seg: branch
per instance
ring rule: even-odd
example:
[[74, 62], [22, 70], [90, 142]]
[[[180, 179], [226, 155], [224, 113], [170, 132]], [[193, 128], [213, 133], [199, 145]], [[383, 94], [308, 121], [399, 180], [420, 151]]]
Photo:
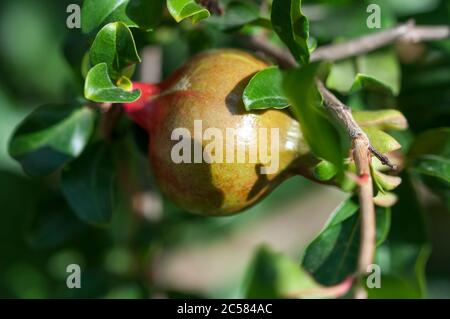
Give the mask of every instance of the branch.
[[414, 20], [407, 21], [408, 22], [386, 30], [371, 34], [352, 40], [343, 43], [326, 45], [318, 48], [311, 54], [310, 60], [311, 62], [327, 60], [333, 61], [351, 57], [366, 53], [398, 41], [413, 42], [413, 43], [434, 40], [444, 39], [450, 37], [450, 27], [446, 26], [416, 26]]
[[[311, 54], [310, 61], [313, 62], [326, 60], [333, 61], [349, 58], [358, 55], [363, 54], [399, 41], [414, 42], [412, 43], [434, 40], [445, 39], [450, 37], [450, 27], [446, 26], [416, 26], [413, 20], [392, 28], [351, 40], [343, 43], [320, 46]], [[242, 42], [249, 47], [255, 50], [259, 50], [274, 58], [282, 68], [288, 68], [296, 65], [296, 61], [289, 52], [271, 44], [267, 40], [264, 36], [241, 36]]]
[[380, 160], [393, 169], [394, 165], [390, 163], [389, 159], [377, 151], [370, 143], [369, 139], [353, 118], [350, 108], [337, 99], [324, 85], [319, 79], [316, 80], [317, 88], [323, 97], [325, 106], [344, 127], [352, 141], [353, 158], [357, 169], [359, 190], [359, 197], [361, 221], [361, 237], [359, 249], [357, 274], [359, 280], [359, 284], [356, 288], [355, 293], [355, 297], [359, 299], [366, 298], [366, 292], [363, 286], [363, 276], [367, 271], [368, 266], [373, 263], [373, 261], [376, 245], [376, 221], [374, 204], [373, 199], [373, 187], [370, 169], [371, 157], [372, 153], [381, 159]]
[[368, 151], [378, 158], [382, 163], [392, 169], [396, 169], [396, 166], [390, 162], [388, 158], [377, 150], [370, 144], [369, 139], [365, 133], [353, 118], [350, 107], [344, 104], [331, 92], [325, 87], [322, 81], [316, 79], [317, 87], [322, 96], [324, 100], [324, 105], [343, 126], [346, 130], [350, 139], [353, 141], [356, 139], [362, 139], [366, 141], [368, 145]]

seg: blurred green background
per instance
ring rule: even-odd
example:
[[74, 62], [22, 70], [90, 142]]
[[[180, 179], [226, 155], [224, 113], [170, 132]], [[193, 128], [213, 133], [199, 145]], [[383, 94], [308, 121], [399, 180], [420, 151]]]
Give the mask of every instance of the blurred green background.
[[[123, 193], [118, 195], [121, 204], [115, 208], [112, 225], [108, 228], [96, 228], [80, 222], [67, 206], [57, 187], [57, 175], [37, 181], [26, 177], [18, 165], [7, 155], [7, 142], [15, 126], [35, 107], [43, 103], [58, 102], [81, 94], [79, 69], [70, 64], [64, 52], [70, 56], [87, 49], [88, 44], [79, 30], [68, 30], [65, 25], [67, 4], [82, 2], [71, 0], [2, 0], [0, 4], [0, 289], [0, 297], [15, 298], [87, 297], [91, 298], [135, 298], [192, 296], [209, 297], [240, 297], [246, 269], [255, 250], [263, 243], [298, 260], [303, 247], [318, 233], [332, 210], [347, 196], [336, 189], [315, 185], [301, 178], [294, 178], [286, 182], [265, 200], [244, 214], [226, 218], [204, 218], [187, 214], [160, 197], [153, 184], [142, 154], [132, 151], [133, 136], [124, 137], [122, 146], [125, 150], [124, 167], [128, 167], [134, 183], [140, 186], [129, 201]], [[450, 123], [450, 59], [445, 63], [431, 66], [423, 62], [416, 64], [402, 63], [402, 92], [398, 103], [411, 124], [411, 134]], [[431, 257], [427, 265], [427, 297], [450, 297], [450, 215], [445, 205], [429, 189], [419, 184], [419, 192], [432, 249]], [[366, 17], [357, 5], [360, 1], [307, 1], [305, 10], [311, 20], [311, 31], [320, 44], [341, 37], [351, 37], [368, 31], [358, 27]], [[163, 50], [163, 75], [167, 75], [197, 50], [209, 47], [235, 45], [228, 37], [209, 28], [195, 30], [167, 27], [152, 36], [159, 41]], [[390, 26], [414, 16], [418, 23], [449, 24], [450, 5], [444, 0], [390, 1], [389, 10], [383, 16], [383, 23]], [[68, 289], [66, 285], [68, 264], [80, 264], [82, 271], [82, 289]], [[449, 43], [443, 41], [427, 48], [428, 55], [450, 50]], [[189, 44], [199, 38], [203, 44], [201, 48]]]

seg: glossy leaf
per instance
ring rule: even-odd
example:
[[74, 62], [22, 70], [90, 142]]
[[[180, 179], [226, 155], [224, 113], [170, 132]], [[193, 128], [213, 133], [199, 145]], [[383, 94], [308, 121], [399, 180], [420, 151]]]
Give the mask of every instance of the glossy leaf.
[[288, 107], [289, 103], [283, 92], [282, 83], [282, 71], [277, 67], [271, 67], [260, 71], [251, 78], [243, 93], [243, 100], [245, 107], [248, 111], [254, 109], [264, 109], [271, 108], [280, 109]]
[[129, 27], [138, 27], [146, 31], [154, 29], [154, 27], [158, 25], [162, 17], [165, 4], [165, 0], [86, 0], [83, 5], [82, 12], [82, 28], [83, 32], [88, 33], [109, 22], [116, 22], [120, 21]]
[[123, 4], [118, 7], [103, 21], [103, 24], [120, 21], [129, 27], [135, 27], [147, 31], [153, 30], [160, 22], [162, 18], [165, 5], [165, 0], [126, 0]]
[[122, 70], [134, 64], [142, 62], [137, 52], [133, 36], [129, 28], [123, 22], [116, 22], [114, 23], [110, 23], [103, 27], [98, 33], [90, 49], [90, 57], [91, 65], [96, 65], [100, 63], [106, 63], [108, 67], [108, 71], [112, 78], [117, 78]]
[[301, 68], [288, 71], [283, 79], [283, 85], [284, 91], [292, 106], [292, 110], [295, 116], [300, 123], [302, 131], [306, 141], [315, 155], [328, 161], [334, 164], [339, 171], [342, 167], [343, 156], [341, 150], [339, 136], [338, 132], [328, 120], [324, 114], [323, 108], [321, 108], [321, 97], [316, 87], [314, 79], [318, 68], [318, 64], [312, 64]]
[[112, 217], [114, 193], [113, 183], [114, 177], [111, 152], [109, 150], [107, 145], [93, 144], [82, 155], [82, 156], [65, 168], [63, 172], [61, 186], [63, 194], [71, 208], [81, 220], [94, 225], [104, 225], [109, 223]]
[[271, 20], [274, 30], [290, 50], [296, 60], [302, 65], [308, 63], [309, 59], [310, 51], [308, 47], [309, 29], [309, 22], [307, 18], [303, 13], [301, 7], [301, 0], [274, 0], [272, 4]]
[[79, 156], [88, 142], [94, 130], [95, 112], [91, 109], [85, 106], [71, 105], [44, 105], [39, 107], [23, 120], [14, 133], [9, 145], [9, 154], [21, 164], [25, 172], [31, 175], [41, 176], [50, 174], [71, 160]]
[[[321, 284], [328, 285], [337, 284], [356, 271], [360, 237], [360, 218], [358, 212], [357, 198], [349, 198], [340, 205], [331, 215], [324, 228], [316, 238], [307, 247], [304, 254], [302, 264], [305, 269], [312, 274], [316, 281]], [[390, 225], [389, 221], [390, 215], [389, 210], [379, 208], [377, 211], [377, 243], [381, 244], [385, 237]]]
[[390, 135], [376, 128], [368, 127], [363, 127], [364, 132], [367, 134], [371, 143], [379, 152], [383, 153], [387, 153], [401, 148], [401, 145]]
[[82, 13], [81, 11], [82, 16], [81, 23], [83, 32], [88, 33], [92, 31], [98, 27], [109, 15], [121, 5], [128, 0], [86, 0], [83, 2]]
[[194, 23], [209, 17], [210, 15], [209, 11], [205, 8], [198, 4], [193, 0], [167, 0], [167, 7], [169, 12], [176, 21], [176, 22], [180, 22], [186, 18], [190, 18]]
[[316, 283], [313, 279], [292, 260], [286, 256], [275, 252], [263, 246], [257, 252], [252, 262], [247, 275], [246, 290], [246, 298], [323, 298], [338, 297], [345, 294], [351, 288], [351, 280], [347, 280], [335, 287], [325, 287]]
[[398, 200], [397, 196], [393, 193], [389, 192], [378, 192], [377, 194], [373, 199], [374, 204], [381, 207], [389, 208], [396, 204]]
[[139, 90], [127, 91], [113, 84], [109, 77], [107, 63], [100, 63], [93, 67], [88, 73], [85, 82], [84, 94], [87, 99], [96, 102], [104, 102], [121, 103], [132, 102], [138, 99], [141, 93]]
[[335, 165], [334, 165], [330, 162], [323, 160], [322, 159], [314, 168], [314, 176], [320, 181], [327, 181], [334, 177], [337, 173], [337, 170]]
[[399, 186], [401, 182], [401, 178], [397, 176], [393, 176], [384, 174], [373, 168], [372, 169], [372, 176], [374, 181], [377, 186], [378, 190], [382, 191], [383, 192], [392, 190]]

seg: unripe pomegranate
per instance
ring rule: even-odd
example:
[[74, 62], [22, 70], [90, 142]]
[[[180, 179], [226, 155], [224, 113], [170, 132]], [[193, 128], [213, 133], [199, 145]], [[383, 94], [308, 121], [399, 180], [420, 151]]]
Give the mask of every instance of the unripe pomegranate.
[[[229, 215], [240, 211], [250, 206], [266, 195], [279, 183], [291, 175], [300, 174], [311, 177], [311, 168], [317, 161], [311, 154], [307, 145], [303, 140], [298, 122], [285, 110], [246, 111], [241, 98], [244, 89], [250, 78], [258, 71], [269, 66], [266, 62], [242, 51], [231, 49], [221, 49], [207, 52], [194, 57], [166, 80], [159, 84], [134, 83], [134, 88], [139, 88], [142, 94], [139, 100], [123, 105], [129, 116], [149, 133], [149, 159], [161, 191], [178, 205], [188, 211], [205, 215]], [[268, 169], [269, 164], [250, 160], [250, 150], [245, 151], [245, 162], [239, 162], [236, 155], [233, 162], [225, 160], [225, 156], [217, 158], [218, 153], [226, 154], [226, 146], [233, 143], [234, 139], [227, 139], [227, 129], [234, 129], [236, 133], [236, 145], [243, 147], [256, 147], [257, 151], [265, 144], [270, 156], [278, 155], [278, 165], [273, 171]], [[188, 131], [191, 135], [186, 145], [190, 145], [191, 154], [180, 153], [186, 161], [180, 162], [179, 157], [174, 160], [175, 149], [179, 149], [180, 137], [177, 132]], [[207, 135], [209, 127], [226, 140], [216, 148], [207, 145], [214, 139], [210, 136], [202, 136], [203, 132]], [[271, 129], [278, 129], [278, 138], [271, 140]], [[277, 143], [278, 147], [277, 154], [273, 154], [272, 144]], [[201, 159], [195, 157], [195, 150], [203, 155]], [[202, 131], [198, 135], [199, 119]], [[182, 149], [187, 152], [190, 148]]]

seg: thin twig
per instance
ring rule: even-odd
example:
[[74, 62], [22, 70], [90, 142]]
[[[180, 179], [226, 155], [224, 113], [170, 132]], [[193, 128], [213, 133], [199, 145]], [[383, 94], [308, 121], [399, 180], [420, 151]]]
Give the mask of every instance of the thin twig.
[[[433, 40], [445, 39], [450, 37], [450, 27], [446, 26], [416, 26], [413, 20], [408, 21], [408, 22], [389, 29], [337, 44], [331, 44], [322, 46], [313, 51], [310, 58], [310, 62], [322, 61], [326, 60], [335, 61], [344, 59], [363, 54], [399, 41], [411, 42], [415, 43]], [[259, 36], [246, 37], [242, 36], [243, 42], [249, 47], [261, 51], [274, 58], [282, 68], [289, 68], [296, 64], [295, 60], [289, 52], [269, 43], [265, 37]]]
[[361, 136], [353, 139], [353, 156], [357, 168], [359, 189], [359, 194], [358, 192], [360, 207], [361, 225], [360, 229], [361, 233], [358, 260], [358, 265], [357, 272], [359, 283], [355, 289], [355, 298], [361, 299], [365, 299], [367, 296], [364, 288], [363, 277], [366, 273], [369, 265], [373, 263], [376, 245], [376, 222], [375, 209], [373, 199], [373, 187], [370, 169], [370, 160], [369, 142], [367, 138]]
[[398, 26], [342, 43], [322, 46], [316, 49], [311, 55], [310, 62], [328, 60], [332, 61], [344, 59], [366, 53], [393, 43], [397, 41], [414, 42], [414, 43], [432, 40], [444, 39], [450, 37], [450, 27], [446, 26], [416, 26], [414, 20], [411, 20], [406, 23], [398, 25]]

